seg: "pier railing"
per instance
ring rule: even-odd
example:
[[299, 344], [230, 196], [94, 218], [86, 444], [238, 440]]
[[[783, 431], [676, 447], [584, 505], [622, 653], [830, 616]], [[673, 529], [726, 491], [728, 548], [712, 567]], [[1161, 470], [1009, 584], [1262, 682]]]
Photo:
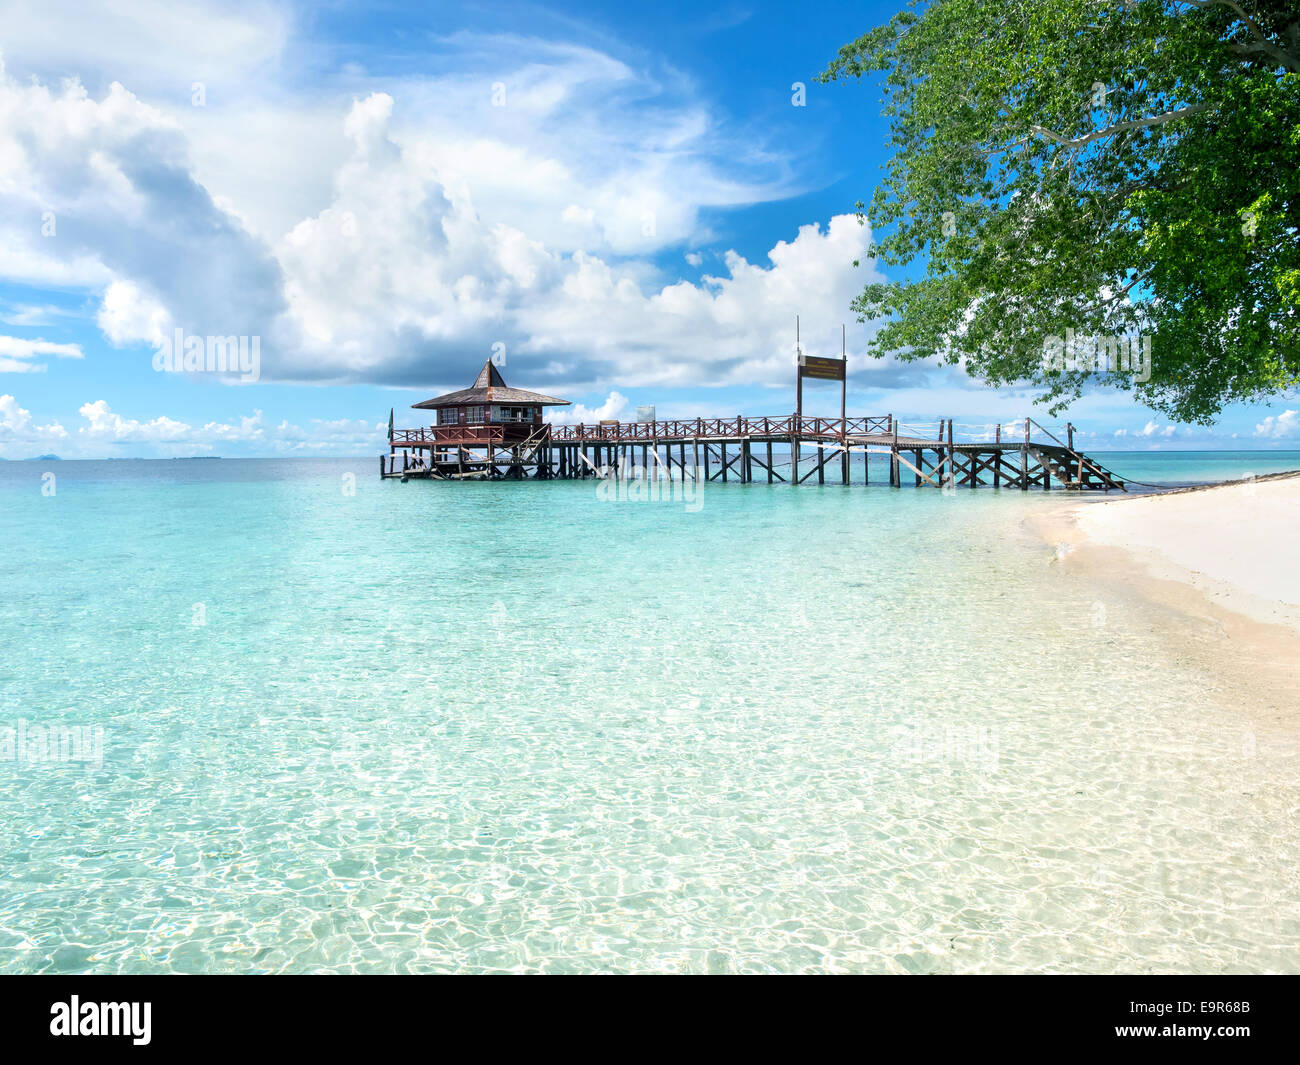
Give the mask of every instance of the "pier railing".
[[706, 418], [601, 424], [556, 425], [551, 427], [551, 441], [559, 443], [585, 442], [646, 442], [688, 439], [801, 436], [838, 439], [847, 436], [886, 435], [892, 431], [892, 417], [818, 418], [785, 415], [762, 417]]
[[506, 442], [505, 424], [487, 424], [480, 426], [452, 425], [393, 430], [391, 441], [394, 446], [418, 444], [443, 444], [450, 445], [463, 444], [470, 440], [486, 443]]
[[[891, 415], [844, 418], [782, 416], [707, 418], [542, 426], [550, 443], [659, 443], [687, 440], [779, 439], [796, 436], [806, 440], [846, 441], [874, 437], [873, 443], [929, 441], [944, 443], [947, 439], [960, 446], [979, 442], [1032, 444], [1040, 436], [1073, 451], [1073, 426], [1062, 426], [1069, 438], [1066, 442], [1032, 418], [1009, 423], [957, 424], [949, 419], [923, 423], [903, 422]], [[489, 423], [480, 426], [448, 425], [392, 430], [392, 447], [503, 445], [518, 442], [519, 434], [504, 424]]]

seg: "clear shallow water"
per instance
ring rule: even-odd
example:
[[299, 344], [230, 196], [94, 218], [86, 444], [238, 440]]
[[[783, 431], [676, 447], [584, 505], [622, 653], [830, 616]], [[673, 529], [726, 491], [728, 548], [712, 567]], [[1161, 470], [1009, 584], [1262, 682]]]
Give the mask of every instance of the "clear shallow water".
[[1235, 451], [1089, 452], [1090, 456], [1122, 477], [1164, 485], [1179, 486], [1209, 483], [1300, 469], [1300, 451]]
[[[1059, 494], [709, 485], [694, 506], [601, 501], [593, 484], [380, 484], [373, 461], [224, 461], [0, 464], [2, 724], [102, 726], [103, 766], [0, 761], [0, 971], [17, 972], [516, 970], [1245, 971], [1300, 969], [1299, 774], [1274, 740], [1220, 709], [1213, 694], [1152, 634], [1148, 618], [1065, 573], [1021, 524]], [[56, 495], [41, 496], [42, 471], [56, 473]]]

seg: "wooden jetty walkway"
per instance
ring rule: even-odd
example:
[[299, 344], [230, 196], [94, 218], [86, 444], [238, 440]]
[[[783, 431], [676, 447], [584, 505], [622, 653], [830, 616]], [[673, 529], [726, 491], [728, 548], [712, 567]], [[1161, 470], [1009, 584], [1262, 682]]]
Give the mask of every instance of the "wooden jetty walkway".
[[[1127, 491], [1124, 480], [1073, 447], [1074, 426], [1067, 426], [1064, 441], [1031, 419], [1024, 419], [1017, 433], [1005, 436], [999, 424], [988, 439], [955, 441], [952, 419], [942, 420], [934, 433], [901, 425], [895, 417], [817, 418], [799, 416], [715, 418], [552, 426], [540, 422], [540, 405], [535, 417], [512, 423], [462, 421], [419, 428], [391, 430], [389, 456], [381, 456], [381, 477], [403, 479], [580, 479], [602, 477], [727, 481], [802, 484], [812, 479], [850, 484], [853, 455], [886, 456], [889, 486], [982, 487], [1021, 489], [1058, 487], [1083, 491]], [[860, 484], [870, 483], [870, 462], [861, 463]]]

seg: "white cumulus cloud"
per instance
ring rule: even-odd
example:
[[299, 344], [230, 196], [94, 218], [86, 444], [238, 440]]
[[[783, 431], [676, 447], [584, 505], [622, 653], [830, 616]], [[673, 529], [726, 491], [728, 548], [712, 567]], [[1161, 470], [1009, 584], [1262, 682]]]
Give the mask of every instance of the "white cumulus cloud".
[[[872, 236], [849, 215], [801, 228], [754, 263], [733, 252], [720, 255], [723, 269], [697, 283], [676, 280], [656, 259], [664, 251], [709, 236], [704, 211], [774, 198], [792, 191], [771, 154], [727, 129], [686, 78], [670, 70], [646, 70], [592, 48], [560, 42], [465, 34], [435, 43], [441, 59], [430, 75], [384, 78], [351, 68], [339, 78], [361, 90], [350, 105], [276, 83], [275, 62], [293, 21], [264, 11], [247, 25], [268, 27], [269, 41], [249, 62], [268, 79], [254, 108], [190, 107], [187, 93], [163, 93], [177, 57], [156, 65], [138, 48], [140, 68], [111, 82], [86, 53], [69, 52], [73, 78], [58, 87], [0, 71], [0, 276], [31, 285], [58, 279], [98, 295], [97, 325], [111, 345], [155, 344], [177, 326], [189, 335], [259, 336], [264, 381], [364, 382], [455, 389], [500, 344], [509, 352], [509, 375], [521, 385], [556, 392], [647, 386], [789, 384], [794, 314], [803, 314], [806, 350], [838, 351], [839, 327], [871, 267], [854, 271]], [[257, 35], [236, 19], [208, 19], [217, 47], [234, 49]], [[864, 360], [876, 383], [917, 371]], [[68, 11], [55, 3], [43, 31], [53, 36]], [[120, 13], [103, 31], [115, 40], [134, 16]], [[51, 76], [44, 58], [23, 70]], [[862, 327], [852, 326], [850, 348], [861, 348]], [[42, 31], [26, 19], [22, 40]], [[504, 86], [503, 105], [495, 107], [493, 86]], [[299, 152], [305, 138], [327, 147]], [[84, 68], [95, 92], [74, 78]], [[229, 93], [248, 79], [222, 82]], [[54, 235], [40, 231], [48, 214]]]
[[1279, 439], [1300, 437], [1300, 412], [1289, 409], [1279, 415], [1268, 415], [1255, 428], [1255, 436], [1270, 439]]
[[0, 395], [0, 451], [11, 457], [20, 456], [21, 449], [33, 445], [50, 444], [68, 439], [68, 433], [58, 422], [36, 423], [29, 410], [21, 407], [11, 394]]
[[101, 399], [81, 405], [79, 412], [88, 424], [78, 430], [84, 437], [115, 443], [132, 442], [163, 443], [179, 441], [190, 432], [190, 427], [185, 423], [163, 416], [158, 417], [146, 422], [125, 418], [113, 412], [105, 400]]

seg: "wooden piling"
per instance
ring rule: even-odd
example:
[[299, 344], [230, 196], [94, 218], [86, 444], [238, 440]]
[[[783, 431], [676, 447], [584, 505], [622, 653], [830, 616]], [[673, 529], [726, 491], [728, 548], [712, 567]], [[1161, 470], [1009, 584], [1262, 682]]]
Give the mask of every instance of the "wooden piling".
[[1030, 437], [1029, 420], [1027, 417], [1024, 421], [1024, 435], [1023, 442], [1020, 448], [1021, 470], [1020, 486], [1022, 491], [1027, 491], [1029, 486], [1028, 477], [1028, 449]]
[[1001, 424], [999, 423], [996, 428], [995, 433], [995, 443], [1000, 446], [995, 451], [993, 466], [993, 485], [995, 488], [1000, 487], [1001, 479], [1001, 453], [1000, 449], [1001, 439]]
[[890, 413], [889, 420], [892, 438], [890, 453], [890, 487], [901, 487], [900, 466], [898, 459], [898, 423]]

